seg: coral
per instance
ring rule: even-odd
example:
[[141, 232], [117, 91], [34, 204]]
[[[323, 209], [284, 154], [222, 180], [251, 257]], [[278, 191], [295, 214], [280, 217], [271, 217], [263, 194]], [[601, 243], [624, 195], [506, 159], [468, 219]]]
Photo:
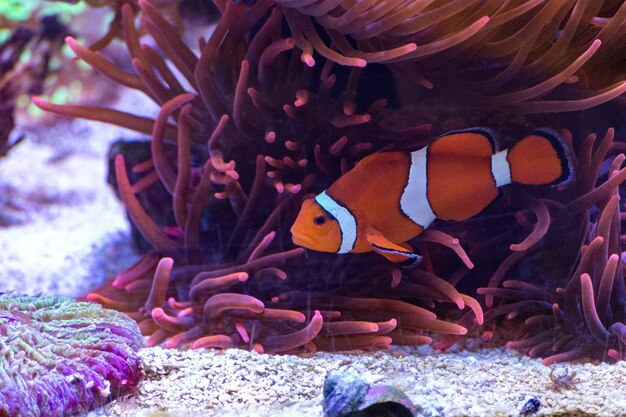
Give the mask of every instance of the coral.
[[[5, 41], [0, 44], [0, 157], [6, 156], [7, 152], [21, 141], [23, 137], [11, 138], [11, 133], [15, 126], [14, 114], [17, 106], [16, 101], [21, 94], [41, 94], [43, 90], [44, 80], [51, 72], [50, 60], [54, 55], [59, 53], [63, 38], [68, 34], [67, 29], [53, 16], [49, 16], [42, 19], [36, 31], [23, 27], [17, 27]], [[27, 54], [31, 57], [27, 62], [22, 62], [22, 57]]]
[[0, 293], [0, 399], [0, 415], [8, 417], [34, 415], [45, 417], [65, 415], [90, 409], [120, 395], [134, 392], [141, 378], [140, 361], [137, 352], [144, 344], [136, 324], [122, 314], [91, 303], [79, 302], [62, 297], [21, 296], [9, 293]]
[[301, 59], [309, 65], [314, 65], [314, 51], [330, 60], [344, 65], [361, 67], [368, 63], [388, 63], [400, 78], [407, 79], [453, 97], [463, 104], [490, 108], [503, 107], [520, 113], [567, 111], [586, 109], [615, 98], [626, 91], [624, 68], [624, 48], [626, 5], [618, 1], [569, 1], [565, 2], [525, 1], [418, 1], [392, 0], [381, 2], [370, 0], [275, 0], [283, 6], [296, 45], [302, 50]]
[[5, 1], [0, 4], [0, 28], [7, 30], [15, 29], [15, 25], [24, 26], [31, 28], [37, 27], [37, 22], [41, 17], [46, 16], [57, 15], [65, 22], [73, 16], [83, 11], [82, 5], [76, 5], [77, 1], [70, 1], [65, 4], [58, 2], [41, 3], [35, 2]]
[[[116, 157], [115, 168], [120, 194], [136, 226], [156, 250], [107, 285], [87, 295], [88, 299], [130, 314], [150, 337], [149, 346], [167, 341], [167, 346], [220, 347], [236, 346], [271, 352], [290, 351], [304, 347], [310, 350], [388, 347], [391, 343], [412, 345], [431, 342], [430, 334], [466, 334], [467, 328], [438, 319], [429, 309], [440, 303], [473, 311], [467, 314], [482, 322], [482, 310], [476, 300], [455, 290], [429, 266], [425, 269], [400, 269], [373, 255], [345, 256], [311, 253], [293, 247], [288, 230], [303, 198], [324, 188], [367, 153], [391, 147], [404, 148], [428, 143], [430, 126], [412, 113], [409, 126], [398, 109], [389, 110], [385, 96], [364, 100], [355, 93], [363, 73], [359, 68], [346, 71], [330, 62], [314, 71], [300, 61], [292, 39], [281, 34], [282, 9], [265, 0], [248, 7], [228, 3], [210, 39], [201, 41], [202, 52], [199, 58], [181, 41], [174, 29], [148, 2], [138, 2], [143, 12], [141, 24], [198, 95], [186, 92], [154, 48], [139, 43], [130, 7], [122, 7], [124, 32], [136, 73], [125, 72], [70, 38], [67, 42], [77, 55], [113, 79], [147, 94], [162, 107], [156, 121], [110, 109], [81, 106], [60, 106], [36, 98], [39, 107], [61, 114], [110, 122], [151, 134], [152, 159], [128, 168], [122, 154]], [[171, 200], [173, 224], [156, 224], [135, 196], [160, 182]], [[451, 265], [472, 263], [456, 240], [442, 233], [424, 234], [424, 253], [442, 243], [460, 255], [446, 261]], [[128, 175], [144, 175], [132, 185]]]
[[[91, 45], [92, 50], [104, 49], [120, 32], [122, 6], [127, 3], [137, 11], [136, 0], [121, 1], [97, 0], [88, 0], [81, 2], [74, 0], [57, 0], [49, 2], [20, 2], [8, 1], [0, 3], [0, 158], [6, 155], [10, 149], [18, 144], [24, 136], [10, 137], [15, 125], [16, 112], [24, 105], [17, 105], [22, 95], [55, 94], [59, 96], [71, 94], [75, 91], [77, 84], [81, 86], [81, 100], [101, 101], [107, 96], [100, 93], [97, 98], [85, 91], [97, 84], [95, 79], [88, 79], [83, 70], [63, 55], [64, 38], [76, 31], [89, 34], [94, 31], [93, 27], [86, 28], [77, 26], [75, 17], [85, 13], [86, 3], [91, 7], [106, 7], [111, 9], [112, 18], [106, 33]], [[160, 2], [159, 7], [181, 21], [177, 11], [178, 1], [172, 0]], [[181, 10], [188, 14], [200, 6], [192, 1], [181, 5]]]

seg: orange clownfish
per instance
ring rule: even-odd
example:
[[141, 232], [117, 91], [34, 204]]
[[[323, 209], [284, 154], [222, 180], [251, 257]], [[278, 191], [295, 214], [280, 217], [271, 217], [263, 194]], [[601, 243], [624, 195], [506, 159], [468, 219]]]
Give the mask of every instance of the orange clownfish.
[[571, 179], [573, 171], [568, 148], [555, 132], [548, 130], [538, 130], [509, 149], [497, 152], [494, 136], [489, 129], [474, 128], [466, 130], [453, 131], [440, 136], [430, 145], [415, 151], [399, 151], [383, 152], [367, 156], [324, 191], [312, 199], [305, 200], [291, 231], [294, 244], [314, 250], [341, 254], [375, 251], [393, 262], [409, 264], [421, 259], [406, 242], [419, 234], [436, 219], [461, 221], [478, 214], [499, 195], [498, 187], [513, 183], [532, 185], [559, 185]]

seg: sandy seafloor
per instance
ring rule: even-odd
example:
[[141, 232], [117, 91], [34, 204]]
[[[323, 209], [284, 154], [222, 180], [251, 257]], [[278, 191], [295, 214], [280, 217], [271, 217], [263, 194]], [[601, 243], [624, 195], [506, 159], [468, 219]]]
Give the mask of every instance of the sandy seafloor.
[[[525, 402], [534, 396], [542, 403], [537, 412], [525, 415], [560, 416], [580, 415], [599, 416], [626, 415], [626, 364], [567, 363], [554, 366], [555, 375], [576, 372], [573, 387], [558, 390], [548, 377], [553, 368], [543, 366], [540, 361], [504, 349], [479, 346], [473, 349], [456, 349], [443, 353], [424, 347], [409, 349], [397, 348], [387, 352], [319, 353], [299, 356], [285, 355], [264, 355], [243, 351], [184, 351], [150, 348], [141, 351], [145, 377], [137, 396], [120, 399], [81, 416], [322, 416], [321, 389], [327, 371], [336, 369], [356, 372], [375, 383], [394, 385], [409, 396], [424, 416], [517, 416]], [[136, 137], [140, 135], [104, 125], [77, 120], [60, 122], [29, 133], [27, 139], [0, 161], [0, 223], [15, 223], [0, 227], [0, 290], [14, 289], [19, 292], [76, 296], [100, 284], [138, 259], [132, 250], [124, 211], [105, 182], [107, 144], [119, 136]], [[128, 96], [121, 108], [145, 108]]]

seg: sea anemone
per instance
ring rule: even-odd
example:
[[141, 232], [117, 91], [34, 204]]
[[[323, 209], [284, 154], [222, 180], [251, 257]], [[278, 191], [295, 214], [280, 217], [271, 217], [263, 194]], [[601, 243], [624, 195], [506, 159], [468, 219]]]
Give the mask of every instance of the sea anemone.
[[[70, 38], [66, 41], [76, 54], [119, 84], [142, 91], [162, 107], [156, 120], [102, 107], [61, 106], [36, 98], [37, 105], [50, 112], [112, 123], [151, 135], [151, 158], [129, 165], [123, 153], [113, 157], [118, 190], [134, 224], [154, 249], [135, 265], [85, 298], [127, 313], [139, 322], [150, 346], [164, 342], [170, 347], [238, 347], [270, 352], [387, 348], [391, 343], [413, 345], [431, 342], [431, 336], [446, 335], [435, 346], [445, 348], [483, 320], [482, 307], [472, 295], [478, 286], [488, 308], [485, 336], [501, 323], [500, 316], [527, 318], [519, 327], [524, 335], [510, 343], [550, 362], [582, 356], [622, 359], [623, 281], [618, 258], [621, 252], [617, 197], [611, 197], [624, 179], [623, 156], [605, 161], [607, 155], [622, 151], [612, 129], [597, 143], [577, 113], [513, 117], [491, 109], [474, 118], [506, 131], [502, 147], [508, 147], [525, 131], [544, 124], [560, 130], [573, 154], [576, 181], [559, 188], [510, 187], [499, 201], [467, 223], [436, 223], [412, 242], [425, 258], [420, 267], [400, 268], [374, 254], [336, 255], [310, 252], [292, 245], [288, 231], [303, 200], [324, 189], [367, 154], [389, 149], [410, 149], [429, 144], [444, 124], [441, 112], [422, 96], [396, 98], [396, 92], [429, 82], [403, 76], [421, 65], [441, 80], [432, 91], [433, 97], [462, 102], [458, 97], [481, 90], [462, 86], [495, 83], [488, 96], [476, 97], [480, 106], [530, 112], [576, 110], [607, 101], [624, 91], [626, 84], [618, 83], [602, 91], [585, 87], [583, 74], [607, 62], [611, 80], [623, 70], [612, 68], [622, 44], [593, 40], [620, 26], [625, 7], [559, 8], [557, 15], [533, 1], [512, 11], [477, 9], [476, 32], [453, 46], [433, 41], [441, 50], [403, 60], [405, 44], [395, 44], [395, 57], [382, 65], [359, 66], [359, 56], [347, 63], [341, 37], [362, 48], [378, 46], [378, 57], [386, 57], [388, 33], [381, 39], [353, 42], [352, 33], [330, 38], [342, 54], [312, 41], [312, 32], [294, 27], [294, 17], [303, 22], [302, 2], [279, 5], [267, 0], [250, 3], [216, 2], [223, 14], [210, 38], [199, 40], [200, 56], [185, 44], [165, 18], [146, 1], [139, 1], [141, 29], [153, 38], [159, 50], [141, 42], [130, 5], [121, 8], [123, 32], [135, 71], [127, 72]], [[554, 44], [533, 36], [530, 49], [515, 53], [518, 31], [527, 36], [534, 23], [552, 26], [566, 23]], [[500, 38], [508, 54], [443, 68], [444, 59], [470, 59], [497, 46]], [[447, 21], [460, 25], [459, 15], [439, 15], [443, 26], [418, 35], [441, 37]], [[142, 202], [149, 196], [169, 203], [150, 210]], [[606, 104], [600, 110], [607, 116], [592, 129], [616, 120]], [[594, 294], [610, 302], [610, 309], [599, 311]], [[588, 22], [583, 36], [573, 38], [577, 22]], [[372, 75], [386, 79], [380, 89], [367, 81]], [[174, 75], [167, 62], [175, 66], [183, 80]], [[547, 342], [561, 335], [565, 338], [548, 346]], [[374, 16], [363, 12], [360, 24]], [[490, 31], [483, 29], [507, 17]], [[450, 2], [450, 8], [459, 8], [462, 2]], [[590, 344], [576, 344], [578, 335]], [[615, 15], [610, 21], [596, 16]], [[468, 242], [467, 254], [459, 242]], [[324, 0], [306, 10], [328, 3]]]
[[282, 5], [296, 45], [302, 50], [301, 59], [309, 65], [314, 65], [313, 50], [331, 61], [344, 65], [361, 67], [368, 63], [387, 63], [399, 78], [407, 79], [452, 97], [462, 104], [487, 108], [504, 107], [511, 111], [526, 113], [569, 111], [586, 109], [611, 100], [626, 92], [624, 65], [626, 28], [626, 4], [618, 1], [598, 1], [547, 2], [536, 0], [522, 2], [446, 0], [422, 1], [389, 0], [384, 2], [369, 0], [275, 0]]
[[[320, 191], [367, 153], [390, 147], [403, 148], [428, 143], [430, 126], [413, 114], [414, 126], [389, 116], [384, 96], [365, 103], [355, 94], [362, 70], [353, 68], [345, 75], [330, 62], [315, 72], [300, 61], [292, 39], [281, 34], [282, 9], [265, 0], [248, 7], [237, 7], [230, 1], [210, 39], [201, 42], [202, 52], [198, 58], [180, 39], [171, 26], [148, 2], [140, 2], [142, 28], [149, 33], [199, 95], [187, 93], [154, 48], [139, 43], [130, 8], [124, 6], [124, 32], [137, 74], [126, 73], [69, 38], [68, 43], [77, 55], [122, 84], [142, 90], [163, 107], [155, 121], [112, 110], [79, 106], [59, 106], [37, 99], [36, 104], [53, 112], [111, 122], [151, 134], [152, 159], [131, 168], [133, 174], [143, 173], [143, 178], [131, 185], [123, 155], [116, 156], [115, 168], [120, 194], [135, 224], [155, 250], [109, 284], [87, 295], [88, 299], [130, 314], [150, 336], [149, 346], [168, 340], [167, 346], [222, 347], [236, 346], [266, 351], [290, 351], [303, 346], [311, 350], [388, 347], [391, 343], [418, 344], [431, 342], [430, 333], [466, 334], [467, 328], [440, 320], [425, 307], [433, 307], [435, 301], [447, 302], [460, 309], [470, 307], [480, 322], [483, 314], [476, 300], [460, 293], [430, 269], [402, 270], [373, 255], [335, 257], [293, 248], [288, 232], [301, 201], [312, 191]], [[174, 224], [155, 224], [135, 195], [147, 191], [159, 181], [168, 192]], [[472, 264], [456, 239], [434, 232], [423, 236], [425, 251], [435, 242], [452, 248], [459, 256], [453, 263]]]
[[[622, 237], [619, 187], [626, 179], [626, 168], [620, 168], [625, 158], [623, 153], [606, 160], [614, 138], [614, 130], [610, 128], [601, 141], [597, 141], [595, 135], [586, 136], [578, 155], [579, 177], [573, 187], [575, 198], [565, 202], [567, 194], [559, 195], [561, 201], [547, 198], [535, 201], [537, 224], [550, 224], [549, 234], [546, 226], [542, 237], [535, 240], [533, 245], [523, 247], [523, 257], [514, 251], [500, 266], [492, 276], [487, 287], [478, 289], [478, 293], [486, 295], [486, 307], [493, 307], [495, 297], [504, 301], [486, 312], [487, 320], [504, 314], [509, 320], [522, 321], [513, 326], [518, 336], [506, 346], [522, 350], [532, 356], [544, 357], [544, 364], [586, 357], [620, 360], [624, 358], [626, 335], [624, 300], [625, 292], [622, 253]], [[571, 267], [553, 275], [556, 270], [539, 270], [533, 263], [544, 266], [549, 264], [546, 259], [557, 256], [562, 262], [560, 268]], [[503, 280], [507, 273], [516, 278]], [[536, 277], [542, 277], [544, 282], [538, 282]], [[548, 216], [548, 206], [551, 212], [551, 220]]]
[[134, 392], [142, 377], [138, 350], [145, 345], [136, 323], [124, 315], [91, 303], [79, 302], [63, 297], [22, 296], [9, 293], [0, 293], [0, 415], [9, 417], [31, 415], [45, 417], [60, 416], [87, 410], [121, 395]]

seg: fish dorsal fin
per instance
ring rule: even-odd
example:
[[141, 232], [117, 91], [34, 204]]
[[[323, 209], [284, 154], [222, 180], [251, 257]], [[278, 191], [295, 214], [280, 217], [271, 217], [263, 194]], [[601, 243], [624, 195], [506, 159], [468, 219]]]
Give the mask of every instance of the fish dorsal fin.
[[467, 156], [480, 156], [485, 157], [493, 155], [497, 148], [497, 144], [494, 133], [489, 128], [469, 128], [469, 129], [450, 131], [436, 138], [434, 142], [429, 147], [429, 152], [433, 152], [449, 154], [461, 154]]

